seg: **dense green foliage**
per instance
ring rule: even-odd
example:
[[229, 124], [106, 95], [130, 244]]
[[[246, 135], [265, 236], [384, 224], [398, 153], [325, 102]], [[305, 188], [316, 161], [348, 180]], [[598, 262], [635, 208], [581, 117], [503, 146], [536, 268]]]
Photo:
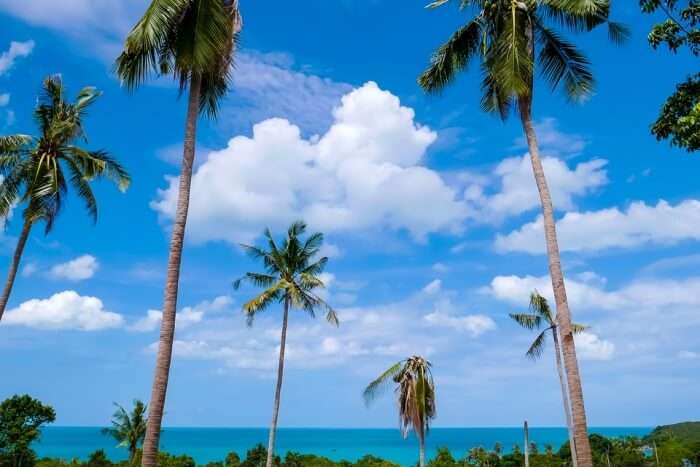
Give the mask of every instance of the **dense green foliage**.
[[27, 395], [16, 395], [0, 403], [0, 467], [18, 467], [22, 465], [31, 465], [34, 459], [34, 454], [30, 447], [31, 443], [37, 440], [40, 435], [40, 427], [47, 423], [52, 423], [55, 419], [55, 412], [53, 408]]
[[[675, 92], [667, 99], [651, 129], [652, 134], [659, 140], [670, 139], [671, 144], [691, 152], [700, 150], [700, 74], [695, 74], [678, 84]], [[680, 48], [686, 48], [695, 56], [700, 55], [700, 0], [640, 0], [642, 11], [646, 13], [663, 12], [667, 18], [654, 26], [648, 36], [649, 43], [655, 49], [664, 44], [675, 54]]]
[[670, 437], [673, 437], [684, 443], [696, 443], [700, 442], [700, 422], [684, 422], [674, 424], [661, 426], [657, 426], [644, 440], [648, 442], [665, 440]]
[[648, 42], [655, 49], [664, 43], [673, 53], [685, 45], [693, 55], [700, 55], [700, 0], [640, 0], [640, 5], [644, 13], [663, 12], [668, 19], [655, 25], [648, 35]]
[[[658, 454], [658, 467], [679, 467], [684, 465], [684, 459], [700, 466], [700, 443], [695, 440], [699, 423], [657, 428], [648, 438], [608, 438], [595, 434], [589, 436], [595, 467], [656, 467], [655, 446]], [[524, 456], [517, 444], [506, 454], [498, 443], [492, 450], [479, 447], [472, 448], [462, 458], [457, 458], [446, 448], [439, 448], [435, 456], [427, 462], [427, 467], [522, 467]], [[283, 459], [275, 455], [273, 465], [277, 467], [399, 467], [394, 463], [369, 455], [363, 457], [354, 462], [333, 460], [317, 455], [288, 452]], [[42, 459], [34, 463], [32, 456], [23, 466], [32, 467], [128, 467], [128, 461], [111, 462], [102, 450], [97, 450], [85, 462], [75, 459], [68, 461], [53, 459]], [[557, 451], [550, 446], [539, 449], [533, 442], [529, 451], [530, 467], [567, 467], [571, 465], [568, 441]], [[266, 447], [260, 444], [248, 450], [243, 460], [234, 451], [228, 454], [224, 462], [210, 462], [202, 467], [261, 467], [265, 465], [267, 453]], [[198, 467], [194, 459], [186, 455], [175, 456], [165, 453], [159, 453], [158, 467]], [[683, 435], [692, 431], [692, 436], [681, 439], [675, 438], [669, 434], [677, 431]], [[1, 467], [17, 465], [0, 463]], [[140, 461], [140, 450], [135, 461]]]
[[658, 140], [669, 139], [672, 145], [684, 148], [689, 152], [700, 150], [700, 72], [677, 85], [676, 91], [665, 102], [657, 119], [652, 127], [652, 132]]

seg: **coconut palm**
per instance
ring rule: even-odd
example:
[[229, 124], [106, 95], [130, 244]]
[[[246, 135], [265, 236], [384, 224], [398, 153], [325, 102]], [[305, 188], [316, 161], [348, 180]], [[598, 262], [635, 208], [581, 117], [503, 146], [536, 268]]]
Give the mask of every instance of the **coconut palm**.
[[[561, 351], [559, 339], [559, 333], [556, 319], [552, 313], [547, 300], [535, 290], [530, 295], [530, 313], [512, 314], [508, 315], [521, 326], [529, 330], [540, 330], [542, 326], [546, 326], [534, 340], [527, 351], [526, 356], [534, 360], [538, 359], [543, 353], [546, 344], [547, 336], [550, 330], [554, 346], [556, 365], [560, 382], [563, 403], [569, 435], [573, 465], [577, 467], [576, 452], [571, 417], [570, 406], [561, 358]], [[587, 327], [579, 324], [571, 323], [572, 334], [577, 334], [584, 331]]]
[[111, 421], [112, 427], [103, 429], [103, 432], [113, 437], [119, 443], [118, 447], [127, 447], [129, 454], [129, 466], [132, 466], [139, 446], [143, 440], [146, 432], [147, 420], [146, 414], [147, 410], [146, 404], [139, 400], [133, 400], [134, 407], [130, 413], [119, 404], [115, 403], [117, 409], [114, 413]]
[[370, 404], [391, 382], [396, 384], [395, 392], [397, 396], [399, 408], [399, 422], [402, 435], [405, 439], [412, 428], [419, 442], [419, 467], [425, 467], [425, 438], [429, 430], [431, 420], [436, 416], [435, 389], [431, 368], [431, 363], [422, 357], [414, 355], [393, 365], [367, 386], [363, 394], [366, 404]]
[[276, 433], [283, 379], [286, 341], [289, 312], [290, 308], [306, 311], [313, 318], [317, 310], [324, 310], [327, 322], [338, 326], [338, 318], [335, 310], [317, 294], [326, 286], [320, 277], [328, 261], [327, 257], [317, 258], [323, 241], [323, 236], [320, 232], [312, 234], [303, 242], [301, 236], [305, 234], [307, 226], [303, 221], [297, 221], [290, 226], [286, 237], [279, 247], [268, 228], [264, 233], [267, 243], [267, 249], [249, 245], [241, 246], [252, 258], [262, 261], [265, 273], [249, 272], [233, 283], [236, 291], [244, 281], [265, 289], [261, 293], [243, 305], [242, 309], [247, 319], [248, 325], [252, 326], [255, 317], [275, 303], [281, 304], [283, 313], [276, 386], [268, 445], [266, 467], [271, 467], [273, 462]]
[[[589, 62], [573, 43], [566, 40], [554, 27], [559, 26], [572, 32], [587, 32], [602, 24], [607, 24], [610, 38], [615, 42], [622, 42], [628, 33], [622, 25], [609, 21], [610, 0], [460, 0], [460, 7], [474, 9], [474, 16], [435, 51], [429, 66], [418, 78], [419, 85], [428, 92], [439, 92], [467, 66], [470, 60], [479, 58], [483, 77], [481, 105], [485, 111], [498, 113], [505, 120], [514, 106], [519, 115], [526, 137], [535, 180], [542, 206], [545, 238], [569, 390], [580, 467], [592, 467], [583, 396], [555, 227], [553, 206], [540, 157], [532, 114], [534, 74], [537, 63], [542, 78], [554, 88], [561, 87], [568, 99], [580, 101], [591, 95], [594, 81]], [[436, 0], [428, 6], [435, 8], [449, 2], [449, 0]]]
[[164, 293], [163, 314], [150, 406], [148, 426], [143, 449], [142, 466], [153, 467], [156, 462], [173, 346], [180, 269], [195, 151], [196, 127], [199, 114], [203, 112], [212, 118], [216, 116], [219, 103], [227, 91], [236, 38], [242, 24], [238, 9], [238, 0], [153, 0], [146, 12], [127, 36], [124, 48], [116, 61], [117, 74], [127, 88], [133, 91], [152, 76], [172, 75], [179, 83], [181, 93], [189, 88], [183, 152], [176, 211], [171, 236]]
[[38, 136], [16, 135], [0, 137], [0, 218], [6, 219], [15, 205], [23, 205], [22, 228], [9, 268], [5, 285], [0, 300], [0, 320], [7, 305], [24, 249], [32, 228], [38, 221], [44, 221], [45, 233], [49, 233], [64, 204], [69, 188], [73, 189], [76, 195], [83, 200], [89, 215], [95, 222], [97, 218], [97, 201], [89, 183], [96, 178], [105, 177], [114, 181], [122, 191], [127, 189], [130, 179], [124, 168], [104, 150], [88, 150], [81, 145], [87, 141], [83, 123], [88, 108], [101, 95], [94, 87], [86, 87], [79, 91], [74, 102], [66, 99], [64, 86], [60, 76], [50, 76], [44, 80], [41, 93], [33, 115], [39, 130]]

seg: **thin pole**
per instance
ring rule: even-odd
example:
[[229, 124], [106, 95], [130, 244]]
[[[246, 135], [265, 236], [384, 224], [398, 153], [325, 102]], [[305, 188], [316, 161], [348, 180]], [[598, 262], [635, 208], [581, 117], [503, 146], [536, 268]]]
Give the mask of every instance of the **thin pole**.
[[529, 467], [529, 442], [528, 423], [526, 420], [524, 423], [524, 453], [525, 467]]
[[657, 446], [655, 440], [653, 443], [655, 456], [656, 462], [657, 467], [659, 467], [659, 460]]

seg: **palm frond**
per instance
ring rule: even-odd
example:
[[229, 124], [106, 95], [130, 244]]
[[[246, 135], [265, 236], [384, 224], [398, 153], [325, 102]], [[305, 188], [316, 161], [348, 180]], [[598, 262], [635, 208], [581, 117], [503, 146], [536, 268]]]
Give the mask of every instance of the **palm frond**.
[[141, 85], [148, 78], [151, 73], [159, 74], [163, 66], [171, 60], [172, 50], [167, 46], [168, 38], [172, 38], [178, 26], [178, 22], [190, 4], [190, 0], [153, 0], [143, 16], [136, 24], [127, 37], [123, 51], [116, 60], [116, 72], [122, 82], [128, 89], [132, 90]]
[[252, 326], [254, 318], [257, 314], [265, 310], [272, 303], [281, 299], [284, 289], [287, 284], [282, 281], [280, 281], [271, 286], [249, 301], [243, 304], [242, 309], [246, 317], [248, 326]]
[[20, 151], [24, 147], [32, 142], [32, 137], [28, 135], [20, 134], [12, 135], [0, 136], [0, 156], [13, 155]]
[[0, 184], [0, 217], [5, 218], [9, 215], [10, 211], [17, 201], [19, 200], [21, 187], [24, 182], [26, 170], [26, 162], [21, 162], [20, 164], [15, 166], [11, 172], [5, 176]]
[[546, 342], [546, 332], [550, 329], [548, 328], [540, 333], [533, 342], [526, 353], [526, 356], [534, 360], [540, 357], [544, 351], [545, 346]]
[[88, 151], [73, 145], [70, 145], [65, 148], [65, 153], [60, 156], [66, 159], [72, 158], [86, 180], [91, 180], [97, 177], [106, 177], [116, 183], [120, 191], [124, 192], [130, 186], [130, 177], [128, 173], [121, 164], [112, 157], [104, 150]]
[[539, 57], [542, 75], [550, 84], [554, 90], [563, 81], [566, 98], [573, 100], [580, 100], [585, 98], [593, 92], [594, 80], [590, 67], [590, 63], [576, 47], [562, 38], [555, 32], [546, 27], [541, 23], [537, 24], [538, 37], [542, 45]]
[[530, 310], [545, 319], [548, 325], [553, 325], [555, 320], [548, 303], [545, 297], [539, 294], [538, 290], [534, 290], [530, 295], [530, 305], [529, 303]]
[[485, 65], [500, 89], [507, 95], [523, 96], [529, 94], [531, 89], [533, 64], [529, 34], [530, 16], [518, 6], [518, 2], [511, 2], [507, 18], [502, 21], [502, 29], [499, 34], [495, 36], [491, 45], [485, 55]]
[[242, 282], [246, 281], [257, 287], [268, 287], [272, 286], [275, 282], [275, 277], [270, 275], [250, 272], [247, 272], [245, 275], [237, 279], [233, 282], [233, 286], [235, 290], [239, 289]]
[[363, 395], [364, 400], [367, 405], [374, 401], [393, 379], [397, 374], [401, 372], [405, 359], [396, 363], [383, 372], [381, 375], [371, 382], [369, 384], [364, 390]]
[[591, 328], [590, 327], [590, 326], [573, 323], [571, 325], [571, 330], [574, 335], [581, 333]]
[[70, 180], [72, 185], [76, 190], [78, 195], [84, 202], [87, 210], [94, 223], [97, 221], [97, 202], [95, 197], [89, 184], [89, 179], [75, 162], [72, 158], [66, 158], [65, 160], [71, 174]]
[[509, 314], [510, 318], [517, 322], [521, 326], [529, 330], [538, 329], [541, 325], [541, 316], [537, 315], [525, 314]]
[[453, 34], [446, 43], [442, 45], [436, 50], [431, 58], [431, 62], [427, 69], [418, 77], [418, 84], [427, 92], [434, 93], [440, 91], [454, 79], [458, 72], [465, 69], [470, 59], [476, 56], [482, 43], [482, 24], [479, 16]]
[[510, 113], [512, 105], [512, 99], [505, 91], [501, 89], [496, 81], [488, 70], [484, 69], [483, 73], [484, 77], [482, 81], [482, 88], [481, 109], [488, 113], [498, 113], [498, 114], [502, 120], [506, 120]]

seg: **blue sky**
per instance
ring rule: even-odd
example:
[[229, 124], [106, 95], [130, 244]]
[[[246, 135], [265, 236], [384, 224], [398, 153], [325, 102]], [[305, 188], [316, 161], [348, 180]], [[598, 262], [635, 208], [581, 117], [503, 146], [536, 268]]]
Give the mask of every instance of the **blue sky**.
[[[293, 316], [280, 423], [284, 426], [395, 426], [394, 404], [390, 396], [368, 410], [359, 397], [365, 384], [391, 363], [412, 353], [426, 354], [433, 363], [438, 390], [438, 426], [461, 426], [558, 425], [564, 423], [552, 352], [534, 364], [523, 355], [533, 336], [511, 324], [506, 313], [523, 310], [533, 287], [550, 296], [536, 194], [517, 120], [504, 123], [479, 111], [478, 73], [465, 74], [439, 97], [424, 96], [415, 83], [431, 52], [467, 16], [450, 7], [426, 12], [421, 2], [315, 0], [299, 3], [243, 2], [244, 27], [232, 90], [217, 122], [202, 121], [181, 285], [177, 342], [167, 402], [166, 425], [263, 426], [269, 422], [279, 325], [279, 310], [270, 310], [248, 330], [239, 306], [254, 290], [232, 291], [231, 281], [256, 265], [239, 252], [238, 242], [255, 242], [266, 225], [278, 232], [299, 216], [327, 234], [327, 299], [339, 309], [341, 324], [338, 330], [300, 314]], [[145, 0], [0, 1], [0, 124], [3, 134], [35, 132], [30, 115], [43, 77], [60, 72], [71, 93], [89, 84], [104, 92], [86, 121], [90, 147], [108, 149], [130, 169], [134, 183], [125, 195], [106, 183], [97, 184], [100, 218], [94, 227], [74, 198], [49, 237], [36, 228], [28, 243], [18, 280], [0, 330], [0, 397], [24, 391], [56, 406], [59, 425], [107, 424], [114, 400], [124, 404], [150, 393], [168, 238], [185, 109], [174, 85], [164, 78], [129, 95], [113, 76], [112, 63], [126, 32], [145, 7]], [[648, 133], [650, 122], [675, 83], [697, 69], [697, 59], [649, 49], [645, 37], [653, 19], [641, 16], [634, 2], [616, 2], [615, 17], [631, 26], [632, 38], [623, 48], [609, 45], [602, 30], [576, 39], [592, 61], [598, 82], [595, 95], [584, 105], [572, 105], [543, 86], [536, 90], [535, 114], [559, 222], [560, 240], [573, 317], [593, 328], [577, 340], [590, 425], [651, 425], [697, 418], [700, 314], [698, 159], [654, 140]], [[0, 240], [5, 269], [19, 229], [16, 210]]]

